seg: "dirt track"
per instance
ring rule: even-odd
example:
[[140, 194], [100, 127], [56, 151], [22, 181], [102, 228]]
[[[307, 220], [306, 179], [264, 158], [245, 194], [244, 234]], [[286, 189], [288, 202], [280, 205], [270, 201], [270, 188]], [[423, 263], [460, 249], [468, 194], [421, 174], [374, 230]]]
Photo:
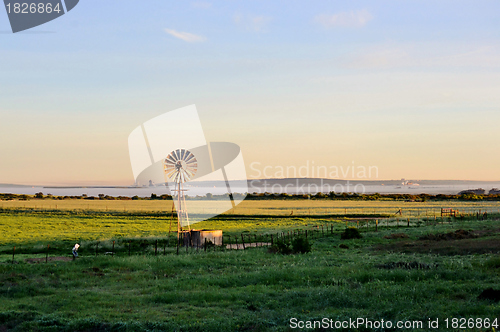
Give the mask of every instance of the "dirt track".
[[375, 246], [374, 249], [379, 252], [386, 251], [409, 253], [426, 253], [442, 255], [464, 255], [477, 254], [500, 253], [500, 234], [499, 230], [484, 232], [468, 232], [458, 231], [453, 233], [457, 236], [449, 235], [452, 233], [444, 234], [433, 234], [423, 237], [419, 240], [403, 240], [382, 245]]
[[[63, 261], [65, 262], [70, 261], [73, 259], [70, 257], [48, 257], [47, 261], [49, 262], [58, 261]], [[44, 263], [46, 262], [46, 258], [29, 258], [24, 260], [26, 261], [26, 262], [34, 264], [37, 263]]]

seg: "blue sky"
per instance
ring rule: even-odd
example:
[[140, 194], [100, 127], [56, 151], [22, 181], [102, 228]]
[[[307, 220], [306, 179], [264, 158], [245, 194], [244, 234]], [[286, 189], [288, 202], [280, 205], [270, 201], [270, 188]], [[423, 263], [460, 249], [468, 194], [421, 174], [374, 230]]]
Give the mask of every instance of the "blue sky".
[[264, 166], [301, 166], [312, 160], [317, 165], [376, 165], [381, 178], [500, 180], [498, 155], [500, 114], [500, 3], [495, 1], [168, 1], [82, 0], [75, 9], [58, 19], [25, 32], [11, 34], [6, 12], [0, 9], [0, 137], [0, 182], [60, 184], [81, 183], [124, 184], [133, 183], [128, 157], [127, 136], [137, 125], [161, 113], [191, 104], [197, 104], [208, 141], [233, 141], [241, 146], [247, 165], [257, 162]]

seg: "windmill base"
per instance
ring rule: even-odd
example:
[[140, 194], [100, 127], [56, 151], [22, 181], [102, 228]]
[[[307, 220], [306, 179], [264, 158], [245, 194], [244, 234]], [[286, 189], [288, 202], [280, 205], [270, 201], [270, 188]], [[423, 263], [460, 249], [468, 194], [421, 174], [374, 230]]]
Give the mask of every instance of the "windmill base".
[[204, 248], [206, 239], [207, 244], [211, 245], [222, 246], [223, 242], [222, 238], [223, 234], [222, 230], [191, 230], [189, 231], [182, 231], [180, 235], [180, 240], [184, 247], [188, 246], [195, 248]]

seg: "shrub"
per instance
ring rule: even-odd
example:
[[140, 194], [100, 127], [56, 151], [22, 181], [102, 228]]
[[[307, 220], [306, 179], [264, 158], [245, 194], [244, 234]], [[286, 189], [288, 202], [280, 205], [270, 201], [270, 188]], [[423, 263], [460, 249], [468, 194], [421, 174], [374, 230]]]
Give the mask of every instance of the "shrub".
[[488, 268], [495, 269], [500, 268], [500, 256], [494, 256], [487, 260], [484, 264], [485, 267]]
[[303, 237], [297, 237], [292, 240], [292, 249], [294, 253], [306, 253], [311, 252], [311, 245], [307, 239]]
[[357, 228], [353, 227], [347, 227], [343, 233], [341, 233], [341, 239], [357, 239], [362, 238], [362, 236]]
[[288, 240], [278, 239], [270, 249], [270, 252], [284, 254], [289, 254], [306, 253], [311, 252], [311, 245], [307, 239], [302, 237], [298, 237], [293, 239], [291, 243]]
[[288, 241], [281, 239], [277, 239], [271, 248], [270, 251], [275, 253], [286, 254], [291, 254], [292, 252], [292, 250]]

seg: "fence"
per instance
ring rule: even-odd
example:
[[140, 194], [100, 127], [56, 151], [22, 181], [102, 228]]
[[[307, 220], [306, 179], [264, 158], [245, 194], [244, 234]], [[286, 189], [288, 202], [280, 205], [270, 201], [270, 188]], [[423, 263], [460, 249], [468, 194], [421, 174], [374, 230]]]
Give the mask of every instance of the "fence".
[[[183, 245], [184, 240], [177, 241], [176, 235], [158, 239], [125, 239], [93, 242], [81, 247], [79, 251], [87, 257], [92, 256], [107, 255], [112, 256], [152, 255], [156, 256], [169, 254], [194, 253], [229, 250], [245, 250], [249, 248], [269, 247], [273, 245], [279, 240], [290, 242], [295, 238], [302, 237], [309, 239], [318, 239], [338, 235], [343, 231], [343, 223], [326, 223], [305, 228], [276, 232], [269, 232], [258, 234], [252, 234], [247, 232], [227, 234], [222, 236], [222, 243], [218, 246], [205, 239], [204, 243], [198, 243], [192, 246]], [[491, 216], [486, 212], [476, 211], [476, 213], [462, 214], [444, 214], [439, 218], [435, 217], [422, 219], [416, 218], [398, 218], [345, 220], [345, 227], [355, 227], [362, 231], [372, 231], [376, 232], [382, 227], [388, 228], [431, 226], [446, 223], [451, 223], [457, 220], [486, 220]], [[15, 263], [15, 256], [21, 254], [37, 255], [41, 257], [26, 259], [28, 262], [35, 263], [47, 262], [55, 260], [69, 260], [74, 259], [70, 254], [70, 248], [49, 244], [41, 250], [17, 246], [12, 246], [12, 263]], [[4, 250], [3, 254], [9, 253]]]

